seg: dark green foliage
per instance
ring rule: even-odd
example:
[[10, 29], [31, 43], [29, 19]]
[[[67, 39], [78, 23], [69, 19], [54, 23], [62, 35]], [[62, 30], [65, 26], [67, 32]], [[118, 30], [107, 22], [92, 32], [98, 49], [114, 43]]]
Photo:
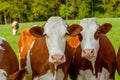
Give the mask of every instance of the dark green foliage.
[[11, 0], [0, 0], [0, 24], [5, 24], [13, 22], [14, 20], [18, 20], [20, 22], [42, 21], [47, 20], [50, 16], [54, 16], [58, 15], [64, 18], [65, 19], [80, 19], [82, 18], [95, 16], [98, 17], [119, 17], [120, 15], [120, 0]]

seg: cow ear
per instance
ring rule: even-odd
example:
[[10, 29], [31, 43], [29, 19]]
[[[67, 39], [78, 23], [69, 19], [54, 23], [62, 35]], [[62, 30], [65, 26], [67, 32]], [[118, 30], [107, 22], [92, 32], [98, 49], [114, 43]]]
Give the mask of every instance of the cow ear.
[[82, 27], [81, 26], [77, 24], [72, 24], [74, 25], [69, 26], [67, 29], [69, 33], [68, 35], [75, 36], [79, 34], [80, 34], [81, 30], [82, 32]]
[[106, 23], [104, 24], [99, 28], [100, 32], [106, 34], [108, 32], [109, 32], [112, 27], [112, 25], [110, 23]]
[[40, 37], [43, 36], [44, 29], [42, 28], [44, 27], [40, 27], [36, 26], [38, 27], [32, 27], [29, 31], [32, 35], [36, 37]]
[[8, 76], [8, 80], [23, 80], [24, 77], [26, 73], [26, 69], [22, 69]]

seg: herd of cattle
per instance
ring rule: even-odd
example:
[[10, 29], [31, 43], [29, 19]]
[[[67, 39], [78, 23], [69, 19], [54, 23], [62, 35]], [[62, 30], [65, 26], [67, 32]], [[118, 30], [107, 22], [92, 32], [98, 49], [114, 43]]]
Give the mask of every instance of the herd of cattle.
[[[62, 18], [58, 16], [53, 16], [48, 19], [48, 20], [42, 27], [35, 25], [31, 28], [27, 28], [21, 31], [20, 33], [20, 37], [18, 43], [18, 48], [20, 56], [20, 64], [18, 61], [14, 51], [13, 50], [5, 39], [0, 37], [0, 80], [67, 80], [69, 75], [71, 80], [115, 80], [115, 71], [117, 70], [120, 76], [120, 47], [119, 49], [116, 57], [115, 51], [112, 44], [109, 40], [106, 35], [107, 31], [108, 33], [112, 27], [113, 26], [109, 23], [105, 23], [102, 25], [98, 25], [95, 18], [86, 18], [81, 20], [79, 24], [74, 24], [70, 25], [66, 24]], [[12, 25], [13, 31], [13, 35], [15, 35], [19, 27], [19, 23], [15, 21]], [[70, 36], [67, 40], [66, 36]]]

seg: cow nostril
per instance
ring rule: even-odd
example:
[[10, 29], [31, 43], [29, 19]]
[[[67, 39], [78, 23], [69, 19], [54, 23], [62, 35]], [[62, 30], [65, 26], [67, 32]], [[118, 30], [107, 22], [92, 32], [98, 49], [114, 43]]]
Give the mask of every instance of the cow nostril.
[[87, 54], [92, 53], [94, 53], [94, 49], [85, 49], [84, 48], [83, 53]]
[[60, 59], [60, 61], [64, 59], [64, 56], [62, 55], [54, 55], [53, 54], [52, 59], [55, 60], [59, 61]]
[[91, 53], [94, 53], [94, 49], [91, 49]]

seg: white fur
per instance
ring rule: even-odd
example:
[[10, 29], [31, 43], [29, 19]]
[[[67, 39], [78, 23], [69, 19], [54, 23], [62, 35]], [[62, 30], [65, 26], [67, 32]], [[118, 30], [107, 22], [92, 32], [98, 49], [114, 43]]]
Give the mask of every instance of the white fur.
[[31, 74], [32, 74], [32, 72], [30, 60], [30, 55], [32, 55], [32, 53], [30, 53], [30, 51], [34, 44], [34, 40], [31, 45], [29, 50], [28, 50], [26, 63], [26, 68], [28, 73]]
[[15, 24], [20, 24], [16, 21], [15, 20], [12, 24], [12, 26], [17, 25]]
[[110, 75], [107, 69], [103, 68], [102, 70], [103, 71], [98, 73], [98, 77], [96, 78], [95, 74], [94, 76], [93, 73], [92, 74], [91, 70], [84, 70], [86, 71], [80, 70], [80, 74], [77, 78], [77, 80], [109, 80], [109, 75]]
[[0, 50], [4, 50], [2, 51], [6, 50], [1, 46], [0, 45]]
[[[63, 36], [67, 33], [68, 33], [66, 28], [67, 26], [61, 17], [51, 17], [51, 19], [50, 17], [45, 25], [44, 30], [45, 28], [44, 34], [48, 35], [47, 36], [46, 38], [46, 42], [49, 52], [50, 56], [49, 57], [49, 62], [52, 62], [51, 57], [51, 56], [56, 54], [60, 55], [64, 55], [65, 48], [66, 42], [66, 38]], [[64, 61], [65, 63], [65, 58]]]
[[13, 35], [15, 35], [17, 31], [16, 29], [12, 29], [13, 33]]
[[28, 50], [26, 62], [26, 67], [25, 67], [27, 71], [27, 73], [24, 78], [25, 80], [32, 77], [32, 71], [30, 59], [30, 55], [32, 55], [32, 53], [30, 53], [30, 51], [34, 44], [34, 40], [31, 45], [29, 50]]
[[0, 37], [0, 44], [4, 43], [2, 42], [5, 41], [6, 41], [6, 39], [2, 37]]
[[64, 74], [62, 70], [63, 69], [59, 69], [57, 72], [56, 76], [56, 80], [64, 80]]
[[[83, 28], [83, 31], [82, 29], [81, 33], [83, 37], [83, 41], [82, 39], [81, 44], [82, 50], [87, 49], [94, 49], [94, 54], [95, 58], [91, 60], [94, 64], [95, 59], [96, 59], [99, 47], [99, 39], [97, 40], [95, 40], [94, 35], [97, 30], [99, 27], [95, 19], [96, 18], [86, 18], [82, 20], [81, 20], [80, 24]], [[85, 54], [82, 54], [82, 56], [85, 56]]]
[[33, 80], [56, 80], [54, 76], [50, 71], [49, 69], [46, 74], [42, 76], [35, 77]]
[[5, 70], [0, 69], [0, 80], [7, 80], [7, 74]]

